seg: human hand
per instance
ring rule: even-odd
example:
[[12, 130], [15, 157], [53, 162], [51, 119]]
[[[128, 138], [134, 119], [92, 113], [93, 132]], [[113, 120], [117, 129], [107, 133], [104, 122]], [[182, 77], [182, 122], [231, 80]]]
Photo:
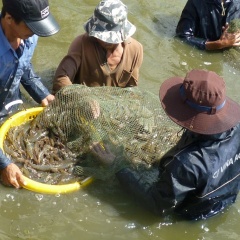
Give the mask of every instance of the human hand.
[[113, 154], [110, 150], [108, 145], [103, 145], [99, 143], [94, 143], [90, 148], [93, 154], [98, 157], [99, 161], [103, 163], [105, 165], [111, 165], [114, 161], [115, 157], [116, 158], [115, 154]]
[[240, 32], [239, 31], [235, 33], [234, 32], [235, 40], [235, 41], [233, 45], [231, 46], [236, 47], [240, 46]]
[[225, 26], [222, 27], [222, 32], [228, 31], [229, 27], [229, 23], [226, 23]]
[[51, 94], [48, 95], [48, 96], [41, 101], [41, 105], [44, 107], [48, 106], [55, 98], [55, 96]]
[[26, 181], [25, 183], [22, 173], [18, 167], [18, 166], [13, 163], [12, 163], [7, 166], [7, 167], [2, 170], [1, 171], [1, 177], [3, 184], [9, 186], [9, 185], [13, 185], [15, 188], [19, 188], [24, 185], [26, 185]]
[[238, 32], [234, 33], [230, 33], [228, 32], [229, 26], [229, 25], [227, 22], [226, 25], [222, 28], [223, 32], [220, 38], [221, 44], [221, 48], [232, 47], [240, 46], [240, 33]]

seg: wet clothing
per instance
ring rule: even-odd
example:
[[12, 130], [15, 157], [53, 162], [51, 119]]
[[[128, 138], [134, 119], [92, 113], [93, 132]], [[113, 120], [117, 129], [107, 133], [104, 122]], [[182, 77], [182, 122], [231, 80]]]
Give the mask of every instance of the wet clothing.
[[239, 190], [240, 184], [240, 124], [222, 134], [210, 135], [201, 135], [193, 133], [186, 129], [178, 144], [165, 155], [161, 160], [158, 168], [159, 172], [158, 176], [150, 182], [145, 180], [146, 172], [141, 177], [139, 173], [135, 172], [129, 168], [122, 169], [116, 175], [124, 187], [136, 197], [137, 201], [139, 201], [150, 210], [158, 214], [171, 211], [189, 219], [203, 219], [215, 215], [235, 201]]
[[221, 0], [188, 0], [183, 10], [179, 21], [176, 30], [176, 35], [191, 45], [195, 46], [200, 49], [205, 50], [205, 44], [206, 40], [213, 41], [219, 40], [222, 34], [222, 28], [226, 23], [230, 23], [231, 20], [238, 18], [240, 18], [240, 0], [224, 0], [224, 10], [221, 4]]
[[[38, 37], [35, 35], [23, 41], [22, 42], [20, 47], [15, 51], [11, 46], [4, 34], [0, 23], [0, 121], [5, 119], [9, 113], [13, 112], [17, 109], [17, 105], [7, 108], [8, 104], [13, 101], [21, 99], [20, 87], [20, 83], [33, 98], [37, 102], [39, 103], [50, 94], [47, 88], [42, 84], [41, 79], [37, 76], [35, 74], [32, 67], [31, 60], [33, 53], [37, 43]], [[11, 161], [0, 151], [0, 169], [5, 168]]]
[[78, 36], [71, 44], [67, 55], [63, 59], [57, 68], [53, 84], [53, 93], [55, 93], [61, 88], [72, 83], [83, 84], [90, 87], [103, 86], [129, 87], [138, 85], [139, 69], [143, 60], [143, 48], [141, 44], [133, 38], [129, 38], [124, 44], [124, 52], [120, 63], [115, 69], [111, 71], [107, 63], [106, 52], [104, 48], [97, 42], [96, 38], [91, 37], [86, 33], [85, 34]]

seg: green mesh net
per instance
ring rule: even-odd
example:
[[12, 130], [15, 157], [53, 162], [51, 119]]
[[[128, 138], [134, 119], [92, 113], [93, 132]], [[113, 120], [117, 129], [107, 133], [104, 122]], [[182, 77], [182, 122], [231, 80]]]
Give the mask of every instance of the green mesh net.
[[[13, 147], [23, 149], [23, 152], [30, 153], [22, 156], [24, 168], [34, 168], [38, 174], [42, 167], [52, 167], [51, 172], [63, 172], [63, 169], [71, 175], [80, 176], [91, 176], [101, 179], [106, 179], [127, 164], [138, 169], [148, 168], [160, 160], [163, 155], [179, 140], [180, 136], [179, 132], [180, 128], [167, 117], [161, 107], [159, 97], [147, 91], [141, 91], [137, 87], [133, 88], [98, 87], [90, 88], [83, 85], [74, 84], [63, 88], [57, 93], [54, 101], [39, 114], [32, 122], [10, 130], [11, 136], [19, 130], [24, 137], [24, 142], [18, 145], [17, 141], [8, 136], [5, 141], [5, 145], [9, 148], [12, 142]], [[106, 167], [102, 166], [96, 158], [91, 152], [90, 147], [95, 142], [105, 143], [109, 144], [118, 157], [124, 155], [125, 161], [116, 160], [114, 166]], [[11, 155], [11, 150], [6, 152]], [[39, 169], [34, 165], [40, 165]], [[17, 157], [11, 156], [12, 160]]]

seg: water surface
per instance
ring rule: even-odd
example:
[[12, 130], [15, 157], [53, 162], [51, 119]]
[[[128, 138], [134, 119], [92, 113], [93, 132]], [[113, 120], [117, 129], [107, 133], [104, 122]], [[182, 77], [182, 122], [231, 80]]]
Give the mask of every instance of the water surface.
[[[30, 239], [47, 240], [57, 239], [61, 240], [76, 239], [91, 240], [95, 239], [112, 240], [131, 239], [144, 240], [149, 239], [172, 240], [211, 240], [240, 239], [239, 223], [240, 217], [240, 203], [239, 198], [235, 204], [221, 214], [205, 221], [189, 222], [177, 219], [172, 216], [162, 217], [156, 217], [139, 206], [126, 194], [121, 189], [117, 182], [93, 182], [90, 186], [77, 192], [65, 195], [47, 195], [37, 194], [23, 189], [19, 190], [0, 186], [0, 213], [0, 240]], [[139, 88], [148, 90], [157, 94], [161, 83], [167, 78], [178, 75], [184, 77], [187, 71], [197, 68], [212, 70], [223, 76], [227, 84], [227, 91], [228, 95], [240, 102], [239, 92], [240, 86], [239, 70], [235, 68], [225, 60], [223, 52], [203, 52], [186, 45], [174, 38], [175, 28], [182, 9], [186, 2], [185, 0], [164, 0], [160, 1], [126, 0], [125, 4], [129, 6], [129, 20], [138, 27], [134, 37], [144, 45], [144, 61], [140, 73], [140, 81]], [[55, 69], [66, 52], [71, 41], [78, 35], [84, 32], [82, 25], [91, 15], [98, 1], [87, 0], [50, 0], [50, 6], [61, 26], [60, 32], [50, 38], [40, 38], [38, 46], [34, 56], [33, 62], [35, 69], [43, 78], [46, 85], [51, 89], [51, 81]], [[30, 106], [34, 105], [30, 97], [26, 97]]]

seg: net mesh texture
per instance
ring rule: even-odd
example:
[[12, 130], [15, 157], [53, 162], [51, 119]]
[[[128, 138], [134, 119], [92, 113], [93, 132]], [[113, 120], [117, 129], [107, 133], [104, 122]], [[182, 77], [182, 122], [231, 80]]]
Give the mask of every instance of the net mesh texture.
[[[4, 145], [5, 150], [12, 159], [19, 163], [20, 161], [25, 170], [32, 168], [36, 171], [35, 176], [30, 178], [39, 178], [39, 171], [50, 172], [63, 172], [67, 170], [69, 176], [93, 176], [94, 178], [105, 179], [113, 176], [116, 171], [129, 164], [136, 169], [147, 169], [160, 160], [163, 155], [176, 144], [180, 137], [180, 127], [173, 123], [165, 114], [161, 106], [158, 96], [146, 91], [141, 91], [137, 87], [131, 88], [99, 87], [90, 88], [83, 85], [74, 84], [63, 88], [57, 93], [53, 102], [47, 107], [30, 123], [10, 129]], [[104, 144], [108, 144], [118, 157], [124, 155], [125, 161], [115, 161], [115, 165], [110, 167], [103, 167], [92, 153], [90, 148], [92, 143], [100, 142], [104, 148]], [[15, 149], [15, 154], [21, 148], [25, 155], [12, 156], [12, 149], [9, 150], [10, 146]], [[24, 136], [22, 140], [16, 139], [15, 135], [20, 136]], [[41, 180], [45, 182], [48, 175], [44, 175], [44, 180]]]

